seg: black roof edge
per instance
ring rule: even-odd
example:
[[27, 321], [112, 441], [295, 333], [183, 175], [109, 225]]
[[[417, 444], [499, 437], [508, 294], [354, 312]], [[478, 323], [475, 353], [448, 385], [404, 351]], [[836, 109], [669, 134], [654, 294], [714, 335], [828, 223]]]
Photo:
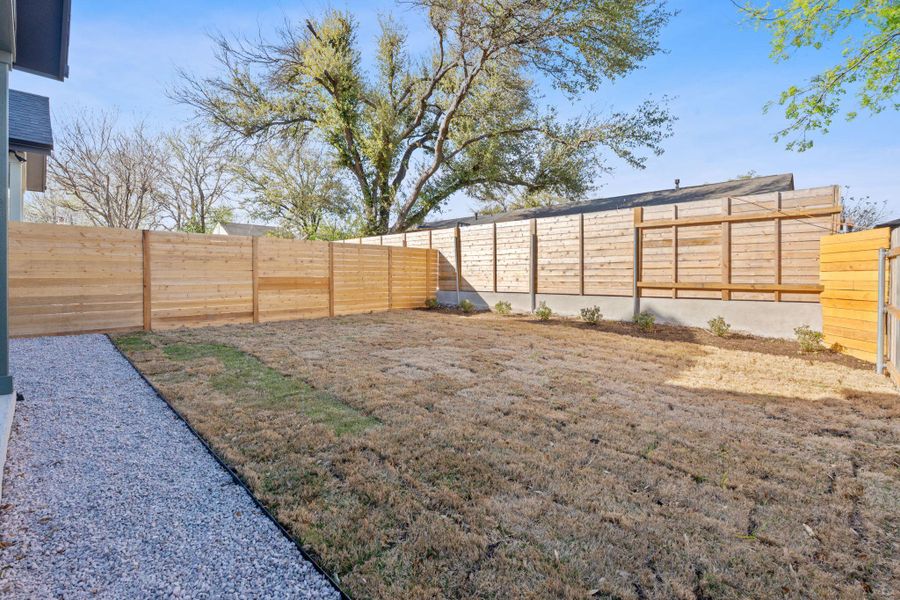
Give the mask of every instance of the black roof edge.
[[11, 138], [9, 140], [9, 151], [14, 152], [16, 151], [21, 152], [25, 152], [49, 155], [53, 149], [53, 144], [48, 145], [19, 140]]

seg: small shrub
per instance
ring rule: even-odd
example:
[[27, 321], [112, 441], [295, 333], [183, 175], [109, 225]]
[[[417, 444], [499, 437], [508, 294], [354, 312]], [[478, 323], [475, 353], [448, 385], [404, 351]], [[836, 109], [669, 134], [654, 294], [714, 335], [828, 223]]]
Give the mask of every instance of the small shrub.
[[807, 324], [793, 329], [802, 352], [815, 352], [822, 349], [823, 333], [812, 329]]
[[645, 311], [633, 316], [632, 321], [638, 326], [641, 331], [648, 332], [653, 330], [655, 322], [655, 316], [648, 312]]
[[547, 306], [546, 302], [542, 301], [539, 306], [535, 309], [534, 314], [542, 321], [548, 321], [551, 317], [553, 313], [552, 309], [548, 306]]
[[727, 323], [722, 316], [718, 316], [708, 321], [709, 331], [713, 334], [719, 337], [725, 337], [729, 332], [731, 328], [731, 325]]
[[511, 314], [512, 310], [511, 303], [508, 301], [500, 300], [494, 305], [494, 309], [496, 313], [505, 316]]
[[471, 301], [467, 299], [463, 299], [459, 304], [459, 308], [463, 311], [461, 312], [468, 314], [474, 312], [475, 306]]
[[602, 320], [603, 316], [598, 306], [591, 306], [593, 307], [585, 308], [581, 309], [580, 313], [581, 319], [587, 323], [592, 325], [596, 325]]
[[427, 298], [425, 302], [425, 307], [430, 310], [438, 308], [440, 306], [439, 303], [436, 298]]

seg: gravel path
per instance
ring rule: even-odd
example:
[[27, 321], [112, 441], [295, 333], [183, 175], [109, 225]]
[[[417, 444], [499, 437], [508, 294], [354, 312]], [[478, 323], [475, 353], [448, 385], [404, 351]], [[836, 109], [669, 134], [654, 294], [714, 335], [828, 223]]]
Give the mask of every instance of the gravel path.
[[17, 407], [0, 514], [0, 597], [30, 598], [133, 597], [337, 598], [332, 587], [278, 531], [179, 419], [175, 417], [103, 335], [14, 340], [10, 354], [17, 387], [26, 397]]

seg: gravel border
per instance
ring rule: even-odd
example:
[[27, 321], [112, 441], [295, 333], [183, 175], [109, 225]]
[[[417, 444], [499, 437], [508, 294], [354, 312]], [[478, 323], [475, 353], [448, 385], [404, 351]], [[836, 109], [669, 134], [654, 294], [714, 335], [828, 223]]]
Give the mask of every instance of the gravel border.
[[269, 598], [340, 598], [336, 590], [262, 512], [253, 500], [103, 335], [87, 335], [13, 340], [11, 354], [14, 377], [25, 398], [17, 407], [6, 470], [3, 505], [0, 514], [0, 596], [80, 598], [84, 597]]

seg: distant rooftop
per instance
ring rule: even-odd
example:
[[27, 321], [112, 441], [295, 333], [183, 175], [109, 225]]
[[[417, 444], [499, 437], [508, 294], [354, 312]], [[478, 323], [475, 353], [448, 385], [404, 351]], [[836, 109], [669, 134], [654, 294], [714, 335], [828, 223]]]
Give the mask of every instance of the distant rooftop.
[[794, 189], [794, 174], [787, 173], [692, 186], [653, 191], [577, 202], [564, 203], [550, 206], [515, 210], [491, 215], [473, 215], [468, 217], [447, 219], [425, 223], [418, 229], [436, 229], [450, 227], [457, 225], [470, 225], [521, 220], [534, 218], [564, 216], [577, 214], [690, 202], [720, 198], [751, 195], [782, 191], [790, 191]]
[[53, 141], [49, 103], [49, 98], [16, 90], [9, 90], [9, 145], [11, 151], [23, 151], [47, 154], [53, 149]]
[[216, 225], [214, 233], [220, 234], [240, 236], [259, 237], [263, 237], [271, 233], [276, 233], [282, 231], [277, 227], [264, 225], [228, 222], [221, 222]]

